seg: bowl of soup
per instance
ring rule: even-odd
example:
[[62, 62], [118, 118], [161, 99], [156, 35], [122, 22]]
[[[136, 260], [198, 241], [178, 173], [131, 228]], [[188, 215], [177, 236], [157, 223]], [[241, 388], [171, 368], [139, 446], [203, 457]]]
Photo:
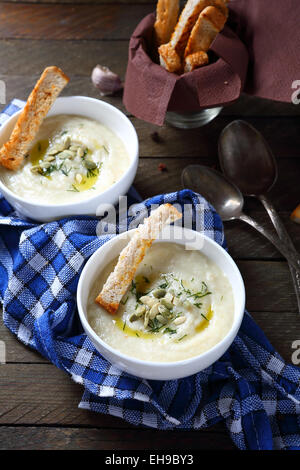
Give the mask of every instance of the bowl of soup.
[[[136, 173], [138, 161], [138, 141], [136, 131], [127, 117], [115, 107], [100, 100], [81, 96], [59, 97], [43, 122], [20, 168], [15, 171], [0, 167], [0, 191], [11, 204], [20, 214], [38, 221], [50, 221], [62, 217], [78, 215], [95, 215], [101, 204], [115, 204], [120, 196], [125, 195], [133, 182]], [[20, 112], [12, 116], [0, 129], [0, 146], [8, 140]]]
[[234, 261], [226, 251], [210, 238], [189, 229], [176, 226], [169, 228], [168, 234], [160, 236], [147, 251], [136, 272], [135, 277], [121, 301], [118, 311], [114, 316], [94, 302], [107, 278], [114, 268], [119, 254], [135, 231], [133, 230], [117, 236], [98, 249], [88, 262], [81, 274], [78, 286], [77, 299], [79, 315], [84, 329], [98, 351], [109, 361], [122, 370], [137, 376], [149, 379], [170, 380], [192, 375], [206, 368], [222, 356], [234, 340], [242, 321], [245, 305], [245, 289], [241, 275]]

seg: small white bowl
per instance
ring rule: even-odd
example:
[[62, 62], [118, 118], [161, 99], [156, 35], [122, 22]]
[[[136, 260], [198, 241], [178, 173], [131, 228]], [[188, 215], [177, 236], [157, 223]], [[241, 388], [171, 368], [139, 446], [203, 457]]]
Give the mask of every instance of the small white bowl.
[[[130, 120], [119, 110], [113, 106], [103, 101], [83, 96], [72, 96], [70, 97], [61, 97], [56, 100], [48, 114], [50, 116], [61, 114], [68, 114], [79, 115], [96, 120], [103, 124], [113, 131], [123, 142], [130, 158], [130, 165], [122, 177], [114, 184], [109, 188], [103, 192], [78, 202], [58, 204], [50, 204], [31, 202], [23, 199], [6, 187], [0, 177], [0, 191], [12, 206], [21, 214], [38, 221], [45, 222], [68, 216], [77, 215], [96, 215], [97, 208], [101, 203], [114, 204], [118, 201], [119, 196], [125, 195], [129, 189], [135, 177], [138, 164], [138, 154], [139, 150], [137, 134]], [[8, 140], [19, 115], [21, 111], [19, 111], [10, 118], [0, 129], [0, 147]]]
[[170, 231], [171, 237], [160, 237], [159, 242], [168, 242], [173, 241], [182, 245], [190, 244], [193, 238], [193, 249], [200, 251], [214, 262], [226, 275], [232, 287], [234, 299], [234, 318], [230, 330], [224, 338], [211, 349], [199, 355], [185, 360], [174, 362], [153, 362], [141, 360], [126, 355], [111, 347], [100, 338], [91, 327], [87, 318], [87, 306], [91, 288], [103, 269], [114, 259], [118, 256], [133, 234], [134, 230], [119, 235], [107, 242], [93, 254], [85, 266], [80, 276], [77, 293], [77, 303], [80, 319], [85, 332], [102, 356], [118, 368], [138, 377], [157, 380], [171, 380], [185, 377], [196, 373], [208, 367], [220, 358], [232, 343], [238, 332], [243, 318], [245, 306], [245, 289], [242, 277], [235, 263], [228, 253], [214, 241], [199, 233], [186, 228], [172, 226]]

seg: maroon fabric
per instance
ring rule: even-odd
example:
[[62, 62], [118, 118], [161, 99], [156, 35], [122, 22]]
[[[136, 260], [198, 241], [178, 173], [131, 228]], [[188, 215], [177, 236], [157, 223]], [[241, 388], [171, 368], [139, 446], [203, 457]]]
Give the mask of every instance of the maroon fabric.
[[247, 46], [250, 58], [249, 69], [245, 86], [245, 92], [254, 95], [280, 101], [291, 102], [292, 82], [300, 78], [300, 63], [299, 59], [300, 43], [300, 0], [230, 0], [230, 9], [238, 19], [238, 24], [237, 34]]
[[145, 17], [133, 34], [130, 42], [128, 67], [125, 84], [124, 103], [129, 112], [142, 119], [159, 125], [163, 124], [167, 110], [181, 112], [192, 112], [203, 108], [226, 105], [237, 99], [242, 91], [254, 95], [275, 100], [290, 102], [293, 91], [292, 82], [300, 79], [300, 62], [298, 58], [300, 47], [300, 0], [230, 0], [230, 14], [228, 24], [215, 40], [211, 47], [218, 59], [211, 64], [189, 73], [180, 76], [167, 72], [150, 58], [152, 44], [154, 13]]
[[129, 48], [129, 56], [124, 89], [124, 103], [128, 111], [140, 119], [159, 125], [163, 124], [167, 110], [182, 112], [190, 112], [209, 107], [219, 106], [230, 103], [238, 98], [243, 88], [247, 70], [248, 56], [246, 48], [235, 34], [227, 27], [218, 36], [210, 48], [220, 57], [216, 62], [190, 73], [179, 76], [168, 72], [149, 57], [152, 53], [154, 14], [150, 14], [143, 19], [134, 32], [131, 38]]

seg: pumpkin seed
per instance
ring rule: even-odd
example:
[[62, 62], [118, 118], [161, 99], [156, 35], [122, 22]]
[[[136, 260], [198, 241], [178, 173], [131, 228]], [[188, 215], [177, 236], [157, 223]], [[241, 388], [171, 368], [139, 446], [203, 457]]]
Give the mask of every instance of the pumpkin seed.
[[165, 299], [166, 301], [171, 303], [173, 300], [173, 295], [169, 292], [165, 295]]
[[159, 298], [161, 298], [165, 296], [166, 292], [166, 290], [161, 288], [156, 288], [158, 289], [154, 289], [152, 293], [154, 297]]
[[80, 158], [84, 156], [84, 152], [85, 153], [83, 148], [81, 147], [80, 146], [77, 150], [77, 157], [78, 157]]
[[58, 155], [58, 157], [61, 159], [71, 159], [75, 157], [75, 153], [68, 150], [65, 150], [61, 152]]
[[91, 160], [85, 160], [84, 163], [85, 167], [89, 170], [93, 170], [97, 168], [97, 167], [96, 163]]
[[51, 148], [47, 151], [47, 155], [51, 156], [54, 155], [55, 155], [64, 150], [64, 146], [61, 144], [56, 144], [51, 147], [53, 148]]
[[31, 170], [32, 173], [41, 174], [42, 174], [42, 170], [40, 166], [38, 165], [34, 165], [36, 166], [32, 166], [30, 170]]
[[149, 313], [149, 317], [150, 319], [154, 319], [159, 312], [158, 307], [159, 309], [159, 302], [158, 302], [152, 306]]
[[142, 296], [141, 298], [140, 296], [140, 301], [144, 304], [150, 307], [151, 308], [157, 301], [158, 300], [149, 296]]
[[159, 305], [158, 308], [159, 313], [163, 315], [164, 316], [169, 316], [170, 312], [164, 305]]
[[185, 316], [181, 316], [177, 318], [172, 322], [177, 326], [182, 324], [186, 321], [186, 317]]
[[55, 159], [55, 157], [53, 156], [49, 156], [45, 158], [45, 161], [50, 162], [54, 161]]
[[142, 306], [139, 306], [136, 310], [135, 314], [139, 317], [145, 314], [146, 312], [146, 306], [144, 305], [140, 305]]
[[167, 308], [169, 310], [171, 310], [173, 308], [173, 304], [164, 298], [162, 299], [161, 300], [161, 304]]
[[46, 161], [42, 162], [41, 161], [40, 167], [44, 169], [48, 169], [51, 165], [51, 163]]
[[130, 322], [134, 322], [138, 320], [139, 317], [135, 314], [132, 314], [130, 317]]
[[67, 136], [64, 141], [64, 149], [68, 149], [70, 147], [71, 141], [70, 137], [68, 136]]
[[167, 323], [167, 319], [161, 315], [157, 315], [156, 318], [161, 324], [165, 325]]

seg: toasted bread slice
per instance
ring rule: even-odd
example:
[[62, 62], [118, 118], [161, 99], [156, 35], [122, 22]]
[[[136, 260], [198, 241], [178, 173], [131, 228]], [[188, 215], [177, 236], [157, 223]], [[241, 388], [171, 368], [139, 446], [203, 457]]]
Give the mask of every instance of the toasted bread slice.
[[177, 53], [171, 46], [169, 42], [168, 44], [164, 44], [160, 46], [158, 50], [159, 52], [160, 61], [160, 65], [170, 72], [177, 73], [181, 71], [182, 69], [182, 64], [180, 56]]
[[179, 20], [171, 37], [170, 44], [173, 49], [182, 57], [186, 47], [190, 33], [198, 17], [202, 10], [211, 4], [211, 0], [188, 0], [180, 16]]
[[210, 4], [210, 6], [213, 6], [219, 9], [223, 14], [227, 19], [228, 17], [228, 8], [227, 6], [229, 2], [229, 0], [212, 0]]
[[190, 35], [187, 46], [184, 53], [185, 57], [189, 56], [189, 55], [199, 51], [207, 52], [210, 46], [217, 35], [223, 28], [227, 19], [227, 18], [219, 9], [215, 7], [209, 6], [202, 11]]
[[179, 11], [179, 0], [158, 0], [157, 4], [156, 15], [156, 20], [154, 26], [156, 42], [157, 46], [168, 43], [170, 39], [173, 32], [178, 19]]
[[105, 308], [109, 313], [114, 314], [117, 312], [121, 299], [126, 292], [134, 278], [137, 269], [140, 263], [143, 259], [145, 255], [146, 249], [150, 247], [159, 234], [163, 227], [181, 218], [182, 216], [175, 207], [169, 204], [164, 204], [151, 213], [138, 228], [128, 244], [121, 252], [117, 263], [113, 271], [109, 276], [103, 287], [101, 292], [95, 300], [98, 304]]
[[0, 151], [0, 163], [7, 168], [11, 170], [16, 170], [20, 167], [29, 148], [37, 133], [42, 122], [58, 95], [69, 81], [69, 79], [57, 66], [52, 66], [45, 69], [30, 95], [25, 106], [22, 111], [13, 130], [9, 140], [3, 146]]
[[185, 73], [190, 72], [198, 68], [208, 64], [209, 60], [207, 53], [203, 51], [199, 51], [189, 55], [185, 59], [184, 71]]

